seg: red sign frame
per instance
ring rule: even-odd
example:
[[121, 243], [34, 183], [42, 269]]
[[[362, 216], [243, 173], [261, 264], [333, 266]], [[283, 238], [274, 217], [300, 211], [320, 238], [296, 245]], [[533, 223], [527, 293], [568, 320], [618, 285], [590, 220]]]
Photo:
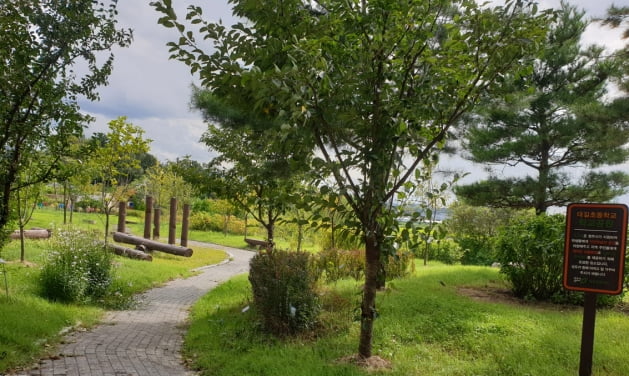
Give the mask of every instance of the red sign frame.
[[577, 203], [568, 205], [566, 219], [563, 285], [568, 290], [598, 293], [614, 295], [620, 294], [623, 290], [628, 214], [628, 207], [623, 204], [604, 204]]

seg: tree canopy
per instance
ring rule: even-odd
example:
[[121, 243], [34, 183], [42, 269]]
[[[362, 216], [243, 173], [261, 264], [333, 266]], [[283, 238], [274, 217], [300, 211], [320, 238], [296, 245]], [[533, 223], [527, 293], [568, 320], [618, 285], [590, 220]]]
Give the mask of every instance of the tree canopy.
[[57, 163], [64, 154], [74, 136], [79, 137], [90, 118], [79, 112], [78, 99], [82, 97], [92, 100], [98, 99], [97, 88], [106, 84], [113, 67], [113, 55], [102, 55], [114, 46], [127, 46], [131, 40], [131, 32], [116, 28], [116, 1], [96, 2], [89, 0], [69, 1], [16, 0], [2, 2], [0, 8], [0, 87], [0, 231], [4, 230], [11, 212], [9, 204], [12, 191], [19, 188], [15, 185], [23, 165], [24, 158], [36, 150], [52, 157], [48, 166], [36, 175], [30, 175], [28, 181], [20, 181], [21, 187], [46, 180], [53, 176]]
[[[590, 201], [607, 201], [625, 192], [629, 177], [624, 173], [617, 171], [608, 172], [594, 169], [601, 166], [618, 164], [627, 160], [629, 151], [625, 146], [629, 140], [629, 128], [624, 111], [627, 99], [622, 98], [609, 102], [604, 99], [610, 79], [619, 75], [619, 65], [616, 59], [603, 56], [604, 49], [599, 46], [581, 47], [580, 38], [588, 23], [583, 19], [584, 13], [564, 3], [557, 19], [552, 25], [541, 53], [535, 61], [533, 71], [526, 75], [510, 74], [500, 93], [487, 99], [478, 112], [468, 120], [469, 128], [465, 134], [465, 147], [471, 160], [476, 162], [519, 167], [520, 176], [501, 178], [493, 175], [487, 180], [456, 188], [457, 195], [470, 204], [520, 208], [534, 208], [538, 214], [543, 213], [551, 206], [564, 206], [571, 202]], [[579, 179], [575, 173], [576, 167], [589, 168]]]
[[[371, 356], [373, 322], [376, 316], [375, 298], [382, 257], [392, 250], [391, 232], [395, 225], [388, 205], [398, 190], [412, 179], [416, 168], [443, 144], [451, 128], [463, 114], [475, 105], [482, 94], [491, 89], [503, 74], [526, 67], [522, 59], [543, 40], [545, 15], [535, 15], [535, 5], [522, 1], [508, 1], [502, 8], [479, 7], [475, 1], [422, 1], [318, 1], [313, 7], [300, 0], [278, 1], [232, 0], [234, 14], [248, 21], [230, 27], [204, 21], [201, 7], [192, 6], [185, 18], [198, 28], [199, 36], [178, 20], [169, 0], [152, 3], [163, 16], [159, 22], [180, 32], [180, 39], [170, 44], [172, 57], [181, 60], [200, 76], [203, 87], [222, 102], [252, 118], [251, 125], [301, 139], [313, 157], [311, 170], [319, 175], [319, 188], [331, 199], [342, 196], [355, 220], [356, 232], [360, 233], [366, 246], [366, 278], [361, 309], [361, 333], [359, 352], [362, 357]], [[200, 44], [209, 40], [210, 46]]]

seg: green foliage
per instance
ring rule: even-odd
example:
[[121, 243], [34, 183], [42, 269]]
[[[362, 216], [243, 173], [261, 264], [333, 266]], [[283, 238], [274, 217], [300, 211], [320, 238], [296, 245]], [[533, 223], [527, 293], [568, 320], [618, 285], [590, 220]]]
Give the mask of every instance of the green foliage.
[[[562, 281], [564, 261], [564, 243], [565, 217], [561, 215], [542, 215], [537, 217], [522, 218], [513, 222], [508, 226], [502, 229], [497, 240], [498, 259], [501, 264], [501, 272], [506, 275], [512, 286], [514, 294], [520, 298], [551, 301], [557, 303], [583, 304], [583, 294], [564, 290]], [[622, 294], [617, 296], [601, 295], [598, 301], [599, 305], [614, 305], [622, 301]]]
[[131, 41], [131, 31], [117, 28], [117, 16], [116, 1], [78, 1], [16, 0], [8, 2], [3, 1], [0, 10], [0, 28], [2, 35], [0, 42], [0, 91], [2, 98], [0, 105], [0, 126], [2, 133], [0, 144], [0, 232], [4, 231], [8, 221], [11, 217], [10, 198], [21, 171], [34, 162], [39, 165], [28, 181], [21, 181], [21, 187], [49, 180], [58, 172], [59, 163], [64, 156], [72, 155], [72, 144], [83, 134], [83, 129], [92, 119], [80, 111], [78, 99], [96, 100], [98, 96], [97, 89], [106, 84], [113, 65], [112, 46], [127, 47]]
[[448, 233], [456, 244], [458, 245], [463, 253], [460, 258], [461, 264], [476, 265], [490, 265], [496, 261], [495, 246], [495, 237], [498, 233], [499, 228], [508, 224], [515, 215], [526, 215], [526, 212], [519, 213], [513, 210], [502, 208], [493, 208], [472, 206], [460, 203], [456, 203], [449, 208], [450, 216], [445, 222]]
[[233, 216], [227, 219], [221, 214], [210, 214], [203, 212], [196, 212], [190, 215], [190, 223], [189, 225], [191, 230], [225, 232], [234, 235], [245, 235], [245, 223], [243, 220]]
[[51, 241], [51, 249], [47, 255], [41, 273], [41, 291], [43, 296], [54, 301], [71, 302], [84, 302], [101, 298], [107, 293], [113, 277], [113, 268], [112, 264], [113, 254], [104, 248], [102, 243], [95, 241], [92, 235], [75, 230], [59, 231]]
[[619, 110], [628, 100], [607, 101], [606, 94], [610, 83], [619, 73], [620, 60], [605, 55], [601, 46], [581, 46], [581, 36], [588, 24], [582, 11], [563, 1], [555, 20], [551, 25], [546, 41], [532, 71], [527, 74], [508, 74], [501, 90], [495, 95], [487, 98], [476, 114], [466, 121], [470, 126], [465, 135], [467, 149], [475, 162], [517, 167], [521, 176], [504, 179], [492, 176], [487, 180], [457, 188], [456, 194], [470, 204], [518, 208], [534, 208], [537, 214], [544, 213], [550, 206], [563, 206], [571, 202], [605, 202], [624, 193], [629, 184], [629, 176], [623, 171], [586, 171], [580, 176], [567, 168], [574, 167], [596, 168], [605, 165], [619, 165], [627, 160], [629, 153], [625, 146], [629, 140], [629, 127], [626, 121], [626, 111]]
[[[328, 248], [319, 252], [314, 256], [313, 267], [318, 275], [322, 275], [328, 283], [332, 282], [336, 282], [343, 279], [351, 278], [357, 281], [361, 281], [364, 277], [365, 269], [365, 251], [357, 249], [347, 250], [335, 248]], [[414, 255], [411, 251], [397, 250], [396, 252], [388, 256], [384, 263], [385, 273], [387, 280], [391, 280], [408, 276], [415, 270], [414, 259]]]
[[429, 259], [451, 265], [461, 262], [463, 255], [463, 249], [458, 243], [451, 239], [444, 239], [437, 242], [430, 243], [429, 254]]
[[277, 251], [259, 253], [251, 260], [249, 278], [252, 287], [254, 308], [259, 314], [265, 329], [278, 336], [291, 335], [313, 327], [316, 323], [319, 312], [319, 305], [316, 286], [318, 277], [311, 266], [311, 254], [306, 252], [292, 252], [276, 250]]
[[364, 276], [365, 263], [364, 256], [364, 251], [358, 250], [345, 250], [337, 248], [327, 248], [317, 253], [313, 265], [316, 269], [318, 274], [322, 275], [328, 283], [337, 281], [348, 278], [352, 278], [359, 282]]

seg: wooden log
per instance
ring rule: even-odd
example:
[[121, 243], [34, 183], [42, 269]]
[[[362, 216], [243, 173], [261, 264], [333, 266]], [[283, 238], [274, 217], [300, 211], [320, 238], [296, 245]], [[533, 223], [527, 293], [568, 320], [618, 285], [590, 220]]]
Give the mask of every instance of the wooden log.
[[180, 245], [184, 247], [187, 247], [188, 243], [189, 223], [190, 209], [190, 204], [184, 204], [183, 207], [182, 230], [181, 229]]
[[126, 207], [127, 203], [123, 201], [119, 202], [118, 214], [118, 218], [117, 231], [120, 232], [125, 232], [126, 230], [126, 225], [125, 227], [126, 219]]
[[131, 235], [123, 233], [118, 232], [114, 232], [113, 237], [115, 241], [138, 246], [140, 245], [144, 246], [148, 250], [154, 251], [158, 251], [175, 255], [179, 256], [190, 257], [193, 253], [192, 249], [175, 245], [171, 245], [162, 243], [152, 240], [146, 239]]
[[152, 256], [142, 251], [137, 249], [133, 249], [113, 244], [109, 244], [108, 246], [115, 254], [128, 257], [133, 259], [137, 259], [147, 261], [152, 261]]
[[146, 196], [145, 201], [145, 216], [144, 237], [146, 239], [150, 239], [151, 233], [152, 206], [153, 204], [152, 196]]
[[248, 238], [246, 238], [244, 239], [247, 244], [252, 247], [257, 247], [260, 249], [264, 249], [268, 248], [269, 244], [267, 241], [260, 240]]
[[[29, 230], [24, 230], [24, 237], [30, 239], [45, 239], [50, 238], [51, 234], [51, 230], [43, 229], [27, 229]], [[16, 230], [10, 234], [10, 238], [13, 239], [19, 239], [20, 237], [20, 230]]]
[[176, 232], [177, 210], [177, 199], [173, 196], [170, 201], [170, 206], [169, 225], [168, 244], [173, 245], [175, 244]]

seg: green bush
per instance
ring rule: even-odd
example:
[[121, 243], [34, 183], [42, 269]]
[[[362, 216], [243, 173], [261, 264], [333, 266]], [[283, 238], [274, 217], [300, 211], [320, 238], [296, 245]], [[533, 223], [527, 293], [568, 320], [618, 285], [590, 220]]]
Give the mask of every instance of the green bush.
[[316, 323], [320, 309], [316, 287], [318, 276], [311, 266], [311, 255], [306, 252], [277, 251], [256, 254], [250, 263], [249, 281], [252, 287], [254, 308], [261, 318], [264, 328], [271, 333], [279, 336], [290, 335], [312, 328]]
[[343, 279], [352, 278], [358, 281], [363, 279], [365, 267], [365, 260], [364, 251], [356, 250], [351, 251], [334, 248], [330, 248], [319, 252], [315, 257], [314, 262], [314, 266], [320, 275], [324, 276], [326, 281], [330, 283]]
[[434, 242], [430, 244], [429, 253], [429, 259], [441, 262], [452, 265], [461, 262], [463, 251], [459, 245], [454, 241], [450, 239], [445, 239], [438, 242]]
[[[583, 293], [568, 291], [563, 288], [564, 239], [565, 223], [565, 217], [561, 215], [542, 215], [529, 218], [521, 218], [502, 230], [497, 241], [498, 260], [501, 264], [501, 272], [505, 274], [511, 283], [515, 295], [522, 298], [549, 301], [556, 303], [583, 304]], [[612, 306], [622, 301], [622, 294], [617, 296], [599, 295], [598, 304], [602, 306]]]
[[245, 225], [244, 221], [232, 215], [226, 223], [224, 216], [219, 214], [211, 214], [204, 212], [195, 212], [190, 217], [190, 230], [224, 232], [225, 230], [225, 225], [227, 225], [227, 233], [238, 235], [245, 235]]
[[478, 207], [457, 203], [449, 208], [450, 215], [448, 219], [444, 222], [449, 235], [459, 246], [462, 252], [460, 263], [468, 265], [490, 265], [496, 261], [496, 257], [493, 239], [496, 237], [500, 228], [510, 223], [514, 217], [531, 215], [527, 212], [517, 212], [510, 209], [498, 208]]
[[415, 265], [414, 262], [415, 255], [410, 251], [398, 250], [395, 254], [389, 255], [385, 267], [386, 275], [386, 279], [389, 280], [406, 277], [411, 274], [414, 270]]
[[101, 298], [106, 294], [112, 281], [113, 273], [112, 261], [114, 257], [112, 253], [104, 249], [103, 245], [88, 234], [73, 230], [59, 230], [50, 243], [51, 249], [46, 255], [40, 276], [42, 296], [52, 300], [67, 302], [83, 302]]

